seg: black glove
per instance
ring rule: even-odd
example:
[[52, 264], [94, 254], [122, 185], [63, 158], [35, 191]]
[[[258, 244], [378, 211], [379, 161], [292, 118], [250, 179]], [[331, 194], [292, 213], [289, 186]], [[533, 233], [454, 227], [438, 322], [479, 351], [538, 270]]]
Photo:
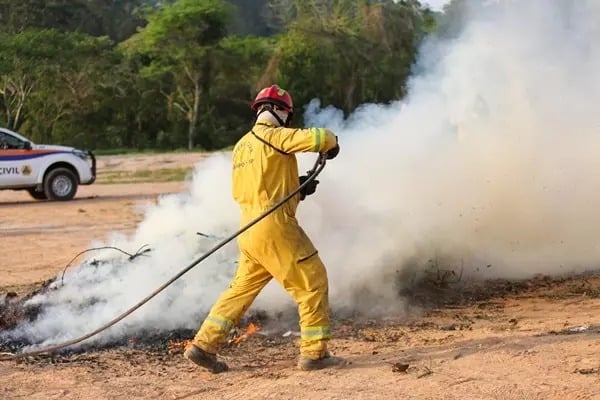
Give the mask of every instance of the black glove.
[[[300, 193], [300, 200], [304, 200], [307, 196], [312, 194], [315, 193], [317, 185], [319, 184], [319, 180], [313, 180], [305, 186], [299, 193]], [[308, 178], [309, 177], [305, 175], [299, 177], [299, 182], [301, 186]]]
[[328, 151], [326, 152], [327, 156], [327, 159], [330, 160], [336, 157], [338, 154], [340, 150], [340, 148], [339, 144], [336, 143], [336, 146]]

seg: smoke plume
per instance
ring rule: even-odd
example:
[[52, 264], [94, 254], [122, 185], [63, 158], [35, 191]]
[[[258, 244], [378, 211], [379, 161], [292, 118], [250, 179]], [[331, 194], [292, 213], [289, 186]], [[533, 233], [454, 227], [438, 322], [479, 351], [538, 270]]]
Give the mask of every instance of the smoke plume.
[[341, 133], [344, 159], [330, 163], [318, 197], [323, 220], [312, 219], [305, 205], [301, 216], [317, 232], [324, 257], [331, 264], [334, 298], [353, 302], [353, 287], [371, 285], [371, 291], [381, 293], [381, 283], [394, 271], [412, 264], [422, 265], [435, 256], [452, 266], [463, 264], [466, 272], [485, 271], [485, 277], [521, 278], [538, 273], [558, 273], [597, 267], [600, 259], [600, 217], [596, 210], [600, 194], [598, 186], [600, 114], [597, 109], [600, 98], [600, 43], [600, 5], [591, 0], [577, 2], [547, 1], [503, 1], [472, 7], [458, 38], [428, 41], [423, 47], [416, 74], [411, 80], [409, 97], [388, 106], [365, 105], [344, 121], [338, 111], [314, 105], [313, 124], [329, 123]]
[[[555, 0], [507, 1], [472, 8], [458, 36], [449, 39], [431, 38], [423, 45], [407, 98], [388, 105], [365, 104], [346, 119], [338, 109], [321, 108], [317, 99], [308, 106], [308, 125], [328, 126], [338, 133], [342, 151], [323, 171], [317, 193], [300, 205], [299, 220], [320, 251], [329, 273], [332, 308], [377, 309], [396, 297], [397, 276], [407, 268], [424, 267], [432, 258], [447, 266], [461, 265], [470, 276], [520, 278], [539, 273], [551, 274], [597, 268], [600, 257], [600, 184], [600, 110], [600, 40], [600, 6], [596, 0], [562, 1]], [[230, 156], [222, 153], [198, 165], [188, 192], [162, 197], [157, 205], [148, 206], [145, 218], [132, 237], [114, 236], [109, 243], [132, 251], [146, 243], [155, 250], [125, 265], [117, 261], [95, 267], [72, 268], [65, 277], [65, 286], [31, 301], [44, 306], [44, 314], [37, 321], [19, 329], [36, 342], [55, 342], [85, 333], [130, 307], [216, 243], [216, 239], [196, 235], [197, 231], [223, 236], [236, 230], [239, 212], [230, 195]], [[231, 243], [106, 334], [100, 340], [145, 329], [196, 328], [220, 292], [226, 288], [235, 268], [238, 247]], [[292, 304], [276, 285], [269, 285], [255, 306], [272, 311]], [[300, 157], [304, 170], [313, 162], [313, 154]]]

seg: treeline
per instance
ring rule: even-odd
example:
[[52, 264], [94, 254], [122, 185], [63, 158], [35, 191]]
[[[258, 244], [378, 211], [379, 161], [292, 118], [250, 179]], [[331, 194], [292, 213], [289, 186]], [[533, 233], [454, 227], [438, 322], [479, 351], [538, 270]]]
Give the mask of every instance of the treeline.
[[[0, 0], [0, 125], [21, 132], [37, 142], [67, 144], [88, 148], [174, 149], [183, 148], [219, 149], [230, 145], [246, 131], [252, 118], [248, 105], [259, 88], [276, 81], [292, 93], [296, 105], [302, 105], [316, 97], [349, 113], [363, 102], [388, 102], [405, 96], [406, 84], [420, 41], [437, 27], [439, 16], [414, 0], [230, 0]], [[302, 123], [302, 110], [299, 106], [295, 122]]]

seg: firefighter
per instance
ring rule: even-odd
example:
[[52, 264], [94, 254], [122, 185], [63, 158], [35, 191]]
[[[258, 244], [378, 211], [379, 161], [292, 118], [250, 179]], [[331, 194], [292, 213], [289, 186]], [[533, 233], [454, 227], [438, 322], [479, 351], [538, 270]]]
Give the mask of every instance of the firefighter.
[[[226, 363], [217, 360], [216, 354], [230, 331], [239, 321], [262, 289], [273, 278], [287, 291], [298, 305], [301, 333], [298, 367], [303, 370], [312, 370], [344, 364], [345, 360], [330, 355], [327, 350], [327, 342], [331, 338], [329, 314], [327, 272], [314, 245], [300, 226], [295, 216], [299, 202], [315, 192], [318, 181], [313, 181], [299, 195], [294, 197], [239, 237], [240, 258], [236, 273], [228, 289], [223, 292], [206, 317], [193, 341], [184, 354], [192, 362], [215, 373], [227, 371]], [[299, 177], [295, 153], [302, 152], [326, 153], [329, 160], [335, 158], [339, 152], [337, 138], [330, 130], [322, 128], [296, 129], [290, 127], [294, 110], [291, 95], [275, 84], [260, 91], [251, 106], [256, 115], [255, 123], [251, 130], [237, 142], [233, 150], [232, 195], [241, 208], [241, 226], [245, 225], [271, 208], [279, 201], [298, 188], [307, 177]]]

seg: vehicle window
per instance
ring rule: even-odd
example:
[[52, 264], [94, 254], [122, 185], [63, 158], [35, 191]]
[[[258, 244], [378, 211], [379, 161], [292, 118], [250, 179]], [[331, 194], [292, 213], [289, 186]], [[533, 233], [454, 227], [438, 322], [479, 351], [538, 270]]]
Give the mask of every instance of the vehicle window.
[[22, 149], [25, 147], [25, 143], [19, 139], [11, 135], [7, 134], [3, 132], [0, 132], [0, 150], [15, 149]]

